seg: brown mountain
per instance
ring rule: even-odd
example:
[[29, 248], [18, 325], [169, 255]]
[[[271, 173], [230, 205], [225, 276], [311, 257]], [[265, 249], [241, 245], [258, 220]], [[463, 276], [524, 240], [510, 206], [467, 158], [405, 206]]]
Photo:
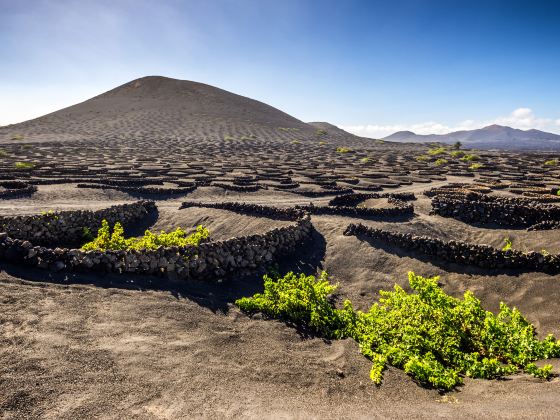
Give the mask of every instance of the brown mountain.
[[317, 129], [267, 104], [205, 84], [156, 76], [149, 76], [132, 81], [86, 101], [29, 121], [0, 128], [0, 139], [8, 139], [16, 135], [23, 136], [28, 140], [55, 140], [96, 138], [100, 136], [117, 138], [125, 136], [147, 137], [154, 136], [167, 136], [215, 138], [253, 136], [271, 139], [314, 137]]

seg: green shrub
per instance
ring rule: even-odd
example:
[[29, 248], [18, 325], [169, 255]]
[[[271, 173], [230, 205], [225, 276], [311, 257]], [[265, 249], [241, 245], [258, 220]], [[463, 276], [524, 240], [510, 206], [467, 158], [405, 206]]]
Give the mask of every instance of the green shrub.
[[476, 155], [472, 154], [466, 154], [459, 160], [467, 162], [472, 161], [478, 160], [480, 158]]
[[546, 160], [544, 164], [548, 166], [554, 166], [558, 165], [558, 159], [552, 159], [550, 160]]
[[209, 237], [209, 231], [201, 225], [197, 227], [195, 232], [189, 235], [183, 230], [179, 228], [172, 232], [167, 233], [163, 231], [155, 234], [148, 230], [146, 230], [143, 237], [126, 239], [124, 235], [124, 230], [120, 222], [116, 222], [112, 231], [108, 222], [103, 219], [102, 226], [98, 231], [96, 238], [82, 246], [82, 249], [87, 251], [94, 250], [105, 251], [105, 250], [156, 249], [160, 247], [184, 247], [190, 245], [197, 246], [203, 240]]
[[257, 139], [257, 136], [253, 134], [249, 135], [245, 135], [241, 137], [241, 140], [245, 140], [243, 141], [249, 140], [253, 140]]
[[328, 144], [326, 141], [320, 141], [318, 144], [321, 146]]
[[23, 138], [25, 137], [21, 134], [16, 134], [12, 136], [11, 140], [17, 140], [17, 141], [25, 139]]
[[380, 144], [384, 144], [385, 142], [384, 140], [378, 139], [374, 141], [376, 142], [374, 143]]
[[471, 170], [476, 170], [481, 168], [484, 166], [480, 163], [474, 163], [472, 164], [467, 168]]
[[507, 236], [504, 240], [505, 244], [503, 248], [502, 247], [502, 251], [507, 251], [512, 249], [512, 242]]
[[290, 142], [293, 144], [300, 144], [302, 143], [298, 140], [294, 140]]
[[352, 149], [345, 147], [337, 147], [336, 152], [341, 153], [348, 153], [353, 151]]
[[82, 236], [83, 240], [89, 242], [94, 241], [95, 238], [90, 228], [86, 227], [83, 227], [82, 232]]
[[359, 160], [361, 161], [359, 162], [363, 163], [367, 163], [371, 161], [371, 158], [367, 157], [365, 157]]
[[224, 136], [224, 141], [232, 141], [236, 140], [235, 137], [229, 136], [231, 135], [228, 135]]
[[18, 169], [31, 169], [35, 166], [33, 163], [29, 162], [15, 162], [15, 168]]
[[246, 313], [260, 312], [271, 318], [277, 318], [308, 327], [324, 337], [330, 339], [351, 337], [358, 342], [362, 353], [374, 363], [369, 376], [377, 384], [381, 383], [386, 366], [390, 365], [403, 369], [419, 382], [441, 389], [449, 390], [462, 382], [462, 376], [491, 379], [515, 373], [521, 370], [538, 377], [549, 378], [552, 366], [537, 367], [532, 361], [560, 356], [560, 343], [551, 334], [541, 341], [536, 336], [535, 329], [518, 311], [501, 302], [497, 316], [483, 309], [480, 301], [468, 290], [461, 300], [448, 295], [438, 286], [439, 277], [425, 278], [409, 272], [409, 282], [413, 292], [408, 293], [396, 284], [393, 291], [380, 291], [381, 299], [366, 312], [355, 311], [347, 299], [340, 310], [331, 305], [331, 296], [338, 286], [329, 284], [326, 272], [318, 278], [290, 273], [281, 278], [264, 277], [264, 293], [236, 300], [236, 304]]
[[433, 163], [437, 166], [440, 166], [448, 163], [448, 161], [446, 159], [440, 158], [438, 159]]
[[443, 147], [440, 147], [436, 148], [430, 149], [426, 152], [430, 155], [434, 155], [433, 156], [442, 154], [446, 153], [446, 149]]
[[5, 150], [1, 149], [0, 150], [0, 157], [4, 157], [8, 156], [8, 154]]
[[455, 158], [459, 158], [465, 155], [465, 152], [460, 150], [455, 150], [450, 153], [451, 156]]
[[326, 136], [328, 134], [326, 130], [321, 129], [317, 129], [319, 130], [316, 130], [315, 134], [317, 135], [315, 136]]
[[425, 155], [420, 155], [415, 158], [417, 161], [422, 162], [429, 161], [430, 159], [430, 157]]

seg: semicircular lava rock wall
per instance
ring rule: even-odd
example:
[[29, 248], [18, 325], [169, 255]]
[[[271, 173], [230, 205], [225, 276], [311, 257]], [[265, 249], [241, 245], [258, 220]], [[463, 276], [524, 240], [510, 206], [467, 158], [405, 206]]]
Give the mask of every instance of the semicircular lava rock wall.
[[560, 207], [552, 204], [541, 203], [532, 199], [489, 196], [472, 192], [464, 195], [450, 195], [440, 194], [433, 197], [431, 213], [446, 217], [451, 217], [469, 223], [496, 224], [502, 226], [509, 226], [532, 227], [537, 230], [539, 226], [547, 227], [547, 224], [540, 225], [543, 221], [560, 221]]
[[[155, 250], [99, 251], [84, 251], [80, 249], [54, 248], [34, 245], [30, 240], [13, 238], [6, 232], [0, 233], [0, 259], [49, 270], [58, 271], [63, 270], [167, 275], [174, 278], [205, 280], [218, 279], [234, 273], [241, 275], [260, 269], [274, 262], [277, 258], [292, 253], [301, 245], [311, 238], [313, 227], [309, 215], [300, 211], [276, 212], [295, 222], [291, 225], [273, 229], [263, 234], [257, 234], [220, 241], [203, 243], [197, 246], [159, 248]], [[89, 212], [70, 212], [75, 224], [82, 224], [84, 220], [99, 220]], [[112, 220], [120, 215], [125, 215], [121, 207], [120, 211], [111, 210]], [[46, 215], [37, 226], [45, 226], [48, 220], [52, 220], [52, 215]], [[151, 207], [156, 205], [152, 202], [139, 202]], [[103, 214], [107, 219], [108, 208]]]
[[20, 181], [0, 181], [0, 187], [3, 187], [0, 191], [0, 199], [17, 198], [31, 195], [37, 191], [37, 187], [28, 183]]
[[296, 221], [304, 217], [308, 213], [303, 210], [296, 207], [283, 208], [249, 203], [238, 202], [204, 203], [187, 201], [182, 203], [180, 209], [192, 207], [220, 209], [231, 211], [242, 214], [259, 216], [281, 220]]
[[[340, 196], [335, 198], [329, 202], [329, 206], [317, 206], [312, 203], [308, 205], [298, 205], [286, 208], [267, 206], [248, 203], [238, 202], [206, 203], [192, 202], [183, 202], [181, 208], [194, 207], [198, 207], [220, 209], [228, 210], [243, 214], [254, 215], [279, 219], [284, 220], [295, 220], [304, 214], [321, 215], [333, 215], [363, 217], [384, 217], [410, 215], [414, 214], [414, 206], [394, 197], [402, 197], [409, 200], [415, 197], [413, 194], [348, 194], [351, 196], [348, 200], [349, 203], [358, 202], [371, 198], [387, 198], [394, 207], [382, 208], [353, 207], [349, 205], [331, 205], [330, 203], [346, 202], [343, 198], [347, 197], [346, 195]], [[336, 201], [338, 198], [343, 200]], [[356, 200], [356, 196], [360, 198]]]
[[98, 184], [78, 183], [76, 188], [104, 189], [112, 189], [128, 193], [152, 195], [184, 195], [194, 191], [197, 187], [196, 185], [187, 187], [165, 188], [150, 186], [124, 186], [104, 184]]
[[107, 220], [111, 224], [121, 222], [125, 227], [137, 222], [158, 209], [153, 201], [139, 201], [134, 203], [112, 206], [108, 208], [96, 211], [88, 210], [80, 210], [53, 212], [46, 212], [40, 215], [22, 216], [0, 216], [0, 232], [5, 232], [9, 237], [26, 241], [30, 241], [38, 245], [55, 246], [62, 243], [70, 244], [84, 242], [84, 228], [88, 228], [93, 235], [101, 226], [103, 220]]
[[408, 250], [415, 251], [438, 260], [480, 267], [486, 269], [519, 269], [549, 272], [560, 272], [560, 255], [538, 253], [540, 252], [523, 252], [515, 250], [509, 250], [505, 251], [494, 248], [488, 245], [482, 245], [459, 241], [446, 241], [426, 236], [418, 236], [406, 233], [391, 232], [386, 230], [373, 228], [360, 224], [350, 224], [344, 232], [344, 236], [364, 236]]

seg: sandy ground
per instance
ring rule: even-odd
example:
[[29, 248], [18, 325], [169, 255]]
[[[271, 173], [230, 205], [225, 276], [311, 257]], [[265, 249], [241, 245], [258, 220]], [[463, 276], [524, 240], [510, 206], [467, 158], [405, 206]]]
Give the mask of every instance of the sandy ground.
[[[145, 181], [156, 187], [173, 187], [177, 181], [207, 183], [182, 198], [156, 197], [159, 213], [150, 228], [156, 230], [205, 224], [215, 239], [264, 232], [285, 223], [225, 211], [198, 208], [178, 209], [184, 199], [207, 202], [241, 201], [279, 206], [314, 203], [324, 204], [334, 196], [333, 186], [343, 189], [416, 192], [414, 218], [378, 221], [331, 216], [312, 217], [316, 231], [311, 244], [280, 264], [280, 269], [316, 273], [325, 269], [339, 285], [340, 299], [350, 298], [358, 309], [367, 309], [379, 296], [379, 290], [392, 288], [395, 283], [406, 287], [408, 270], [425, 276], [440, 275], [444, 290], [457, 297], [470, 288], [489, 310], [496, 310], [501, 300], [520, 309], [542, 334], [560, 335], [560, 276], [534, 272], [485, 270], [442, 262], [387, 246], [381, 247], [342, 234], [348, 223], [357, 221], [390, 230], [503, 246], [505, 237], [511, 238], [515, 249], [560, 252], [559, 231], [533, 231], [468, 225], [456, 220], [430, 215], [430, 200], [421, 194], [426, 189], [454, 182], [499, 181], [507, 185], [545, 182], [547, 188], [559, 184], [560, 169], [542, 166], [549, 157], [538, 153], [476, 152], [483, 167], [469, 178], [469, 163], [447, 155], [443, 168], [416, 158], [427, 153], [428, 146], [385, 143], [353, 136], [325, 123], [306, 124], [270, 106], [205, 85], [162, 78], [142, 78], [78, 105], [14, 126], [0, 127], [0, 180], [28, 180], [40, 184], [34, 195], [0, 201], [0, 215], [37, 214], [47, 210], [98, 209], [144, 198], [140, 195], [109, 189], [76, 188], [78, 182]], [[369, 380], [370, 361], [361, 356], [353, 340], [324, 341], [278, 322], [245, 316], [232, 305], [237, 298], [262, 290], [262, 278], [255, 276], [210, 283], [169, 281], [156, 277], [51, 273], [17, 267], [0, 262], [0, 417], [7, 419], [102, 419], [252, 418], [558, 418], [560, 410], [560, 378], [543, 381], [522, 374], [495, 381], [466, 379], [465, 385], [445, 394], [422, 387], [401, 371], [390, 367], [380, 387]], [[242, 193], [223, 189], [213, 183], [259, 187], [258, 192]], [[16, 169], [16, 161], [35, 164], [32, 170]], [[386, 206], [386, 200], [371, 200], [366, 206]], [[560, 360], [553, 360], [556, 371], [560, 371]], [[315, 199], [308, 194], [327, 194]]]
[[[361, 356], [353, 340], [329, 341], [306, 336], [279, 322], [248, 318], [231, 304], [236, 298], [258, 292], [263, 284], [258, 277], [231, 280], [214, 284], [168, 282], [164, 279], [110, 275], [103, 277], [73, 274], [52, 274], [3, 264], [0, 274], [0, 317], [1, 335], [0, 408], [5, 418], [174, 418], [197, 417], [316, 418], [360, 417], [423, 418], [475, 416], [479, 418], [552, 418], [560, 407], [560, 380], [542, 381], [521, 374], [501, 381], [469, 380], [454, 392], [443, 394], [421, 387], [401, 371], [389, 368], [382, 386], [376, 387], [368, 378], [370, 362]], [[340, 298], [349, 298], [364, 310], [378, 297], [378, 290], [391, 288], [395, 282], [406, 287], [406, 273], [410, 270], [426, 275], [440, 274], [445, 291], [459, 297], [467, 288], [474, 291], [488, 309], [495, 310], [502, 300], [521, 309], [542, 333], [560, 334], [560, 314], [554, 310], [556, 296], [560, 296], [560, 276], [517, 272], [489, 272], [427, 260], [392, 249], [379, 249], [341, 233], [351, 218], [331, 216], [312, 217], [317, 233], [309, 252], [281, 264], [283, 269], [302, 268], [310, 272], [326, 269], [334, 282], [340, 282]], [[417, 216], [406, 223], [365, 221], [369, 224], [402, 231], [425, 232], [446, 239], [462, 239], [499, 245], [506, 234], [527, 248], [542, 246], [558, 252], [557, 234], [550, 232], [507, 231], [470, 226], [458, 221], [428, 215], [429, 199], [422, 197], [415, 203]], [[153, 227], [159, 229], [205, 223], [218, 238], [267, 230], [282, 222], [208, 209], [179, 209], [180, 199], [159, 202], [160, 216]], [[89, 207], [80, 196], [84, 190], [59, 185], [59, 199], [48, 198], [49, 208]], [[0, 201], [1, 211], [34, 210], [44, 207], [40, 191], [34, 199]], [[281, 201], [288, 193], [278, 197], [267, 192], [235, 194], [235, 200], [268, 203]], [[97, 189], [91, 207], [102, 207], [127, 197]], [[203, 188], [196, 191], [198, 200], [218, 201], [232, 198], [217, 189]], [[400, 188], [409, 191], [428, 187], [424, 185]]]

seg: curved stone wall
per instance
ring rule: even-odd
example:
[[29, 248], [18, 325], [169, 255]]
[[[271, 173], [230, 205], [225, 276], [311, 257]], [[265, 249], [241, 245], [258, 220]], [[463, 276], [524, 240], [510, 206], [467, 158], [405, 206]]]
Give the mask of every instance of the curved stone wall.
[[209, 208], [226, 210], [244, 214], [261, 216], [274, 219], [295, 221], [300, 219], [307, 215], [305, 211], [296, 207], [284, 208], [274, 207], [248, 203], [236, 202], [208, 203], [190, 202], [183, 202], [180, 208], [198, 207], [203, 208]]
[[368, 227], [361, 224], [351, 224], [345, 229], [344, 236], [366, 236], [407, 250], [416, 251], [435, 259], [461, 264], [476, 266], [484, 269], [491, 268], [529, 269], [537, 271], [554, 272], [560, 271], [560, 255], [531, 252], [526, 253], [515, 250], [502, 251], [487, 245], [481, 245], [458, 241], [446, 241], [426, 236], [419, 236], [394, 232]]
[[0, 186], [4, 189], [0, 189], [0, 199], [15, 198], [19, 197], [28, 196], [32, 194], [37, 191], [37, 187], [29, 184], [25, 182], [17, 181], [1, 181]]
[[349, 206], [316, 206], [312, 203], [307, 206], [296, 206], [296, 208], [301, 209], [311, 214], [320, 215], [335, 215], [366, 218], [371, 217], [389, 217], [411, 215], [414, 213], [414, 207], [413, 205], [394, 198], [389, 198], [388, 201], [395, 207], [381, 208], [353, 207]]
[[0, 259], [35, 267], [57, 271], [64, 270], [148, 274], [165, 274], [183, 279], [211, 280], [220, 278], [232, 273], [243, 274], [266, 266], [279, 257], [294, 252], [298, 246], [311, 238], [313, 227], [308, 216], [304, 216], [293, 225], [274, 229], [261, 235], [253, 235], [215, 242], [204, 243], [198, 246], [161, 248], [154, 250], [104, 251], [85, 251], [78, 249], [36, 247], [29, 241], [10, 238], [7, 233], [0, 233]]
[[463, 195], [471, 193], [487, 194], [491, 192], [492, 188], [489, 186], [470, 184], [453, 183], [440, 187], [435, 187], [425, 191], [423, 194], [428, 197], [432, 197], [440, 195]]
[[26, 216], [0, 216], [0, 232], [5, 232], [9, 237], [26, 241], [30, 241], [36, 244], [55, 246], [62, 243], [68, 244], [84, 242], [84, 228], [88, 228], [94, 235], [101, 226], [102, 220], [106, 220], [111, 224], [121, 222], [125, 227], [139, 221], [157, 209], [154, 201], [140, 201], [132, 204], [115, 205], [109, 208], [95, 211], [87, 210], [64, 211], [58, 212], [46, 212], [40, 215]]
[[[414, 207], [410, 204], [389, 196], [391, 194], [385, 194], [389, 197], [389, 201], [396, 207], [386, 208], [376, 208], [354, 207], [337, 205], [331, 206], [316, 206], [312, 204], [303, 206], [299, 205], [287, 208], [283, 208], [246, 203], [234, 202], [210, 203], [186, 202], [182, 204], [181, 208], [198, 207], [221, 209], [233, 211], [243, 214], [255, 215], [283, 220], [296, 220], [306, 214], [325, 215], [336, 215], [360, 217], [373, 217], [411, 215], [414, 211]], [[370, 197], [373, 194], [359, 194], [357, 195]], [[405, 197], [410, 198], [407, 194]]]
[[445, 217], [452, 217], [468, 223], [494, 223], [503, 226], [532, 226], [545, 221], [560, 221], [560, 207], [552, 204], [544, 204], [531, 199], [487, 196], [475, 193], [468, 194], [451, 196], [437, 195], [432, 199], [432, 213]]
[[264, 187], [258, 184], [252, 185], [240, 185], [230, 184], [218, 182], [214, 182], [210, 185], [216, 187], [218, 187], [223, 188], [221, 189], [239, 192], [255, 192], [259, 190], [259, 189], [263, 189]]
[[350, 207], [358, 205], [359, 203], [369, 199], [376, 199], [381, 198], [396, 199], [402, 201], [411, 201], [417, 199], [413, 193], [353, 193], [338, 196], [330, 200], [328, 204], [330, 206], [341, 206]]
[[176, 195], [187, 194], [194, 191], [197, 187], [195, 186], [186, 187], [168, 188], [162, 188], [150, 186], [121, 186], [117, 185], [95, 184], [80, 183], [76, 185], [79, 188], [104, 189], [113, 189], [124, 192], [130, 193], [154, 195]]

